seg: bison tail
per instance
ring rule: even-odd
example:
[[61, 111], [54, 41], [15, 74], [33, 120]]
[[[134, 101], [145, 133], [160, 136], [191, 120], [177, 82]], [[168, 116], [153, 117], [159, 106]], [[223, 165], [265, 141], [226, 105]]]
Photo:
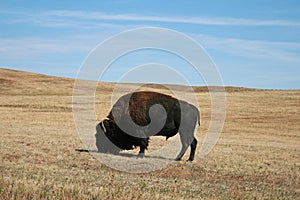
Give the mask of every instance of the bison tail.
[[200, 113], [198, 108], [196, 108], [198, 115], [198, 124], [200, 127]]

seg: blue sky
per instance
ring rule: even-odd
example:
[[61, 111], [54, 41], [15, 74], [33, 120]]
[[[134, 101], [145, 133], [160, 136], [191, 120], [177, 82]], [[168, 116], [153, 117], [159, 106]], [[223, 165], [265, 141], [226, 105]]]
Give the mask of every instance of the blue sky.
[[[0, 67], [15, 69], [60, 76], [75, 77], [79, 68], [92, 49], [111, 36], [130, 29], [145, 27], [160, 27], [170, 29], [184, 33], [201, 44], [218, 67], [225, 85], [275, 89], [300, 89], [300, 1], [282, 0], [221, 1], [212, 0], [208, 1], [194, 0], [187, 1], [127, 0], [95, 1], [35, 1], [31, 0], [5, 1], [0, 0]], [[157, 62], [171, 66], [184, 73], [185, 77], [190, 77], [189, 82], [194, 85], [200, 85], [204, 84], [183, 62], [169, 55], [156, 52], [147, 51], [136, 53], [116, 62], [109, 73], [103, 76], [103, 81], [119, 81], [125, 68], [151, 62]]]

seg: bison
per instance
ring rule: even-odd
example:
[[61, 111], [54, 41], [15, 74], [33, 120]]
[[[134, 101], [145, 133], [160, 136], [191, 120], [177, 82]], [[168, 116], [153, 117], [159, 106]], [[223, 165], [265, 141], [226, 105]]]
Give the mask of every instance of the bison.
[[[149, 142], [149, 137], [153, 135], [158, 136], [165, 136], [166, 140], [179, 132], [182, 148], [175, 160], [180, 160], [190, 145], [191, 149], [189, 161], [193, 161], [197, 144], [197, 140], [194, 136], [194, 131], [197, 124], [200, 125], [200, 112], [194, 105], [190, 104], [185, 101], [176, 99], [171, 96], [155, 92], [143, 91], [126, 94], [119, 98], [112, 108], [106, 119], [100, 122], [96, 127], [96, 145], [99, 152], [116, 154], [123, 150], [130, 150], [140, 146], [138, 157], [142, 158]], [[158, 127], [163, 127], [159, 130], [154, 130]], [[157, 107], [154, 105], [160, 105]]]

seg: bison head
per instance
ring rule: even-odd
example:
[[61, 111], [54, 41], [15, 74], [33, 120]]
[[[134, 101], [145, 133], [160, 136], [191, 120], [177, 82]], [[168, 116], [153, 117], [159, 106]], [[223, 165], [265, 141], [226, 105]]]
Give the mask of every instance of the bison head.
[[98, 149], [99, 152], [104, 153], [108, 153], [117, 154], [119, 153], [121, 149], [114, 145], [113, 141], [115, 130], [115, 124], [112, 120], [106, 119], [105, 119], [96, 126], [96, 135], [95, 133], [96, 141], [96, 145]]

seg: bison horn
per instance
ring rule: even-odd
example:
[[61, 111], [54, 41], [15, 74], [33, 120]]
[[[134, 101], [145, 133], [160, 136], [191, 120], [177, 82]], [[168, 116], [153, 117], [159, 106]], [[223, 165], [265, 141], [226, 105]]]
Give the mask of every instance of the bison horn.
[[104, 123], [102, 121], [100, 124], [104, 132], [105, 133], [106, 133], [106, 129]]

